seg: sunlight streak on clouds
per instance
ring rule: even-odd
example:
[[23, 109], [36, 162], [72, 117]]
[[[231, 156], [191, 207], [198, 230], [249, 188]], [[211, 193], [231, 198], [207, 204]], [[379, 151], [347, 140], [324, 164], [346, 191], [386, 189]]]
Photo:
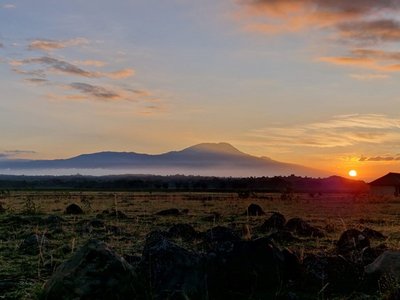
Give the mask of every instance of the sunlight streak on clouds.
[[259, 139], [263, 142], [275, 147], [313, 147], [322, 148], [345, 147], [363, 143], [372, 144], [378, 144], [388, 142], [400, 142], [400, 119], [392, 118], [383, 115], [373, 114], [355, 115], [343, 115], [334, 117], [324, 122], [317, 122], [306, 124], [301, 124], [290, 126], [272, 127], [254, 130], [249, 135]]

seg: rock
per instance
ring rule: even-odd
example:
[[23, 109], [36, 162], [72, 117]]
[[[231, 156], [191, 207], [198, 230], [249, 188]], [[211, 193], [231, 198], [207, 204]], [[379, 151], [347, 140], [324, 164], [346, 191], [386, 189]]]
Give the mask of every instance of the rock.
[[283, 229], [286, 222], [286, 220], [284, 216], [278, 212], [274, 212], [261, 226], [260, 229], [265, 232], [266, 231], [274, 230], [275, 229]]
[[324, 237], [325, 235], [321, 230], [311, 225], [305, 221], [300, 218], [292, 218], [286, 223], [285, 228], [286, 229], [295, 233], [298, 235], [302, 236], [311, 237]]
[[84, 213], [82, 209], [76, 204], [73, 203], [73, 204], [68, 205], [65, 210], [65, 214], [78, 215], [82, 214]]
[[187, 241], [191, 241], [197, 238], [198, 234], [197, 232], [191, 225], [187, 224], [175, 224], [171, 227], [170, 227], [167, 234], [169, 238], [180, 238], [183, 240]]
[[58, 225], [64, 223], [62, 222], [66, 222], [64, 221], [66, 220], [61, 217], [57, 215], [49, 215], [44, 221], [45, 224], [50, 225]]
[[243, 214], [250, 216], [260, 216], [265, 215], [265, 213], [261, 207], [257, 204], [250, 204], [247, 209], [245, 213]]
[[288, 251], [284, 253], [274, 246], [268, 238], [261, 238], [253, 241], [240, 241], [234, 242], [231, 250], [224, 252], [209, 253], [207, 267], [207, 277], [209, 296], [210, 299], [259, 299], [255, 295], [263, 294], [265, 299], [274, 299], [277, 291], [281, 288], [288, 282], [289, 278], [295, 278], [298, 274], [300, 265], [296, 257]]
[[89, 222], [90, 226], [92, 226], [94, 228], [104, 228], [105, 226], [105, 225], [104, 221], [97, 219], [93, 219]]
[[0, 214], [2, 214], [6, 212], [6, 210], [3, 205], [3, 203], [0, 203]]
[[290, 231], [283, 230], [279, 230], [279, 231], [273, 233], [268, 236], [268, 238], [278, 243], [288, 243], [300, 241], [301, 240], [295, 237], [294, 237]]
[[112, 299], [141, 299], [139, 290], [137, 288], [137, 277], [132, 267], [126, 261], [111, 250], [105, 243], [94, 240], [91, 240], [83, 246], [69, 259], [59, 266], [50, 279], [46, 282], [43, 293], [43, 299], [53, 300], [60, 299], [68, 300], [77, 299], [97, 299], [101, 300]]
[[324, 294], [335, 293], [346, 293], [353, 292], [362, 280], [363, 271], [361, 267], [351, 262], [340, 256], [326, 256], [308, 255], [303, 262], [303, 266], [305, 270], [305, 274], [303, 277], [303, 283], [304, 289], [308, 291], [313, 290], [318, 292], [327, 284]]
[[161, 216], [180, 216], [181, 214], [181, 213], [178, 209], [174, 208], [170, 208], [172, 209], [168, 209], [157, 212], [156, 215]]
[[339, 239], [336, 244], [336, 251], [340, 254], [345, 255], [351, 253], [351, 252], [356, 250], [361, 251], [362, 249], [370, 246], [370, 242], [368, 238], [360, 231], [356, 229], [348, 229], [342, 233]]
[[27, 236], [20, 245], [19, 247], [19, 251], [24, 254], [31, 255], [37, 255], [42, 252], [43, 253], [48, 245], [48, 240], [44, 235], [32, 234], [28, 236]]
[[376, 247], [367, 247], [362, 250], [361, 255], [361, 261], [363, 265], [367, 265], [372, 263], [375, 259], [388, 249], [386, 245], [384, 244], [382, 244]]
[[385, 251], [377, 258], [370, 264], [365, 267], [365, 273], [369, 275], [375, 275], [380, 277], [383, 276], [388, 276], [393, 278], [398, 281], [400, 278], [400, 251]]
[[235, 233], [232, 229], [226, 227], [220, 226], [216, 226], [206, 231], [204, 236], [205, 240], [207, 243], [220, 242], [232, 242], [239, 241], [240, 239], [239, 235]]
[[106, 225], [105, 225], [104, 221], [103, 221], [99, 219], [93, 219], [91, 220], [82, 220], [77, 224], [81, 226], [77, 228], [77, 232], [78, 231], [82, 233], [91, 233], [94, 231], [98, 232], [102, 230], [100, 229], [106, 229]]
[[147, 236], [139, 269], [146, 280], [147, 288], [152, 296], [152, 299], [186, 299], [181, 297], [173, 296], [179, 294], [184, 295], [189, 299], [206, 299], [206, 292], [207, 290], [203, 263], [201, 257], [173, 243], [164, 237], [162, 233], [158, 232], [152, 232]]
[[370, 228], [365, 228], [362, 232], [362, 234], [370, 239], [373, 239], [382, 240], [386, 239], [386, 235], [385, 237], [381, 232], [374, 230]]

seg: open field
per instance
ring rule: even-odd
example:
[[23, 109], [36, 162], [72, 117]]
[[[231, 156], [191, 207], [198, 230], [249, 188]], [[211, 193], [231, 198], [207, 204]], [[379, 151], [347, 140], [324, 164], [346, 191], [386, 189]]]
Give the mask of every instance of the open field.
[[[279, 249], [289, 248], [301, 262], [309, 255], [326, 256], [336, 255], [336, 242], [344, 230], [352, 228], [362, 230], [367, 227], [379, 231], [387, 237], [383, 240], [371, 239], [371, 248], [380, 247], [384, 244], [390, 249], [400, 249], [400, 199], [379, 198], [366, 195], [330, 194], [313, 195], [307, 194], [295, 194], [282, 200], [282, 194], [252, 194], [248, 197], [240, 197], [235, 193], [197, 193], [69, 192], [12, 192], [2, 194], [1, 204], [5, 210], [0, 216], [0, 299], [35, 299], [42, 295], [43, 285], [59, 265], [70, 257], [84, 244], [91, 239], [103, 241], [129, 262], [140, 259], [147, 234], [155, 230], [167, 231], [174, 224], [183, 223], [192, 225], [197, 232], [204, 232], [216, 226], [223, 226], [231, 229], [245, 240], [253, 240], [268, 235], [275, 230], [266, 231], [259, 228], [273, 212], [280, 212], [288, 220], [295, 217], [300, 217], [323, 232], [323, 237], [307, 237], [294, 234], [295, 240], [274, 240]], [[333, 291], [329, 293], [329, 282], [322, 282], [317, 289], [298, 293], [298, 298], [289, 299], [354, 299], [359, 293]], [[175, 238], [174, 242], [183, 247], [201, 252], [201, 239], [188, 240]], [[44, 238], [36, 250], [23, 246], [25, 238], [33, 234]], [[249, 216], [245, 211], [251, 203], [259, 204], [267, 214], [260, 216]], [[76, 203], [84, 210], [84, 214], [74, 215], [64, 214], [65, 208], [72, 203]], [[182, 212], [177, 215], [162, 216], [155, 213], [169, 208], [177, 208]], [[369, 299], [379, 299], [385, 297], [390, 289], [386, 288], [373, 292]], [[60, 220], [48, 216], [60, 216]], [[111, 213], [119, 210], [120, 214]], [[259, 299], [255, 296], [251, 299]]]

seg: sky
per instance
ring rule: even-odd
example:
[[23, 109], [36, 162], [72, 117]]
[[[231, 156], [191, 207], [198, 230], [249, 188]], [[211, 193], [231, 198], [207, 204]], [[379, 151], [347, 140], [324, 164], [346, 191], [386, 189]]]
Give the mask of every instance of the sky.
[[114, 0], [57, 0], [0, 0], [0, 158], [62, 158], [105, 150], [130, 151], [153, 154], [182, 149], [201, 142], [228, 142], [244, 152], [281, 161], [300, 164], [345, 176], [350, 169], [357, 169], [360, 179], [373, 179], [391, 171], [400, 173], [400, 46], [400, 0], [394, 0], [201, 0]]

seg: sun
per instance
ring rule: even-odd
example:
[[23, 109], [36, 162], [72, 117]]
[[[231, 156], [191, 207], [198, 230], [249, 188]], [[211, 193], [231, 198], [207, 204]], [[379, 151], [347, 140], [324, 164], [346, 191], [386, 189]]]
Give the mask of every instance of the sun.
[[357, 171], [355, 170], [351, 170], [348, 172], [349, 176], [354, 177], [358, 176], [357, 175]]

